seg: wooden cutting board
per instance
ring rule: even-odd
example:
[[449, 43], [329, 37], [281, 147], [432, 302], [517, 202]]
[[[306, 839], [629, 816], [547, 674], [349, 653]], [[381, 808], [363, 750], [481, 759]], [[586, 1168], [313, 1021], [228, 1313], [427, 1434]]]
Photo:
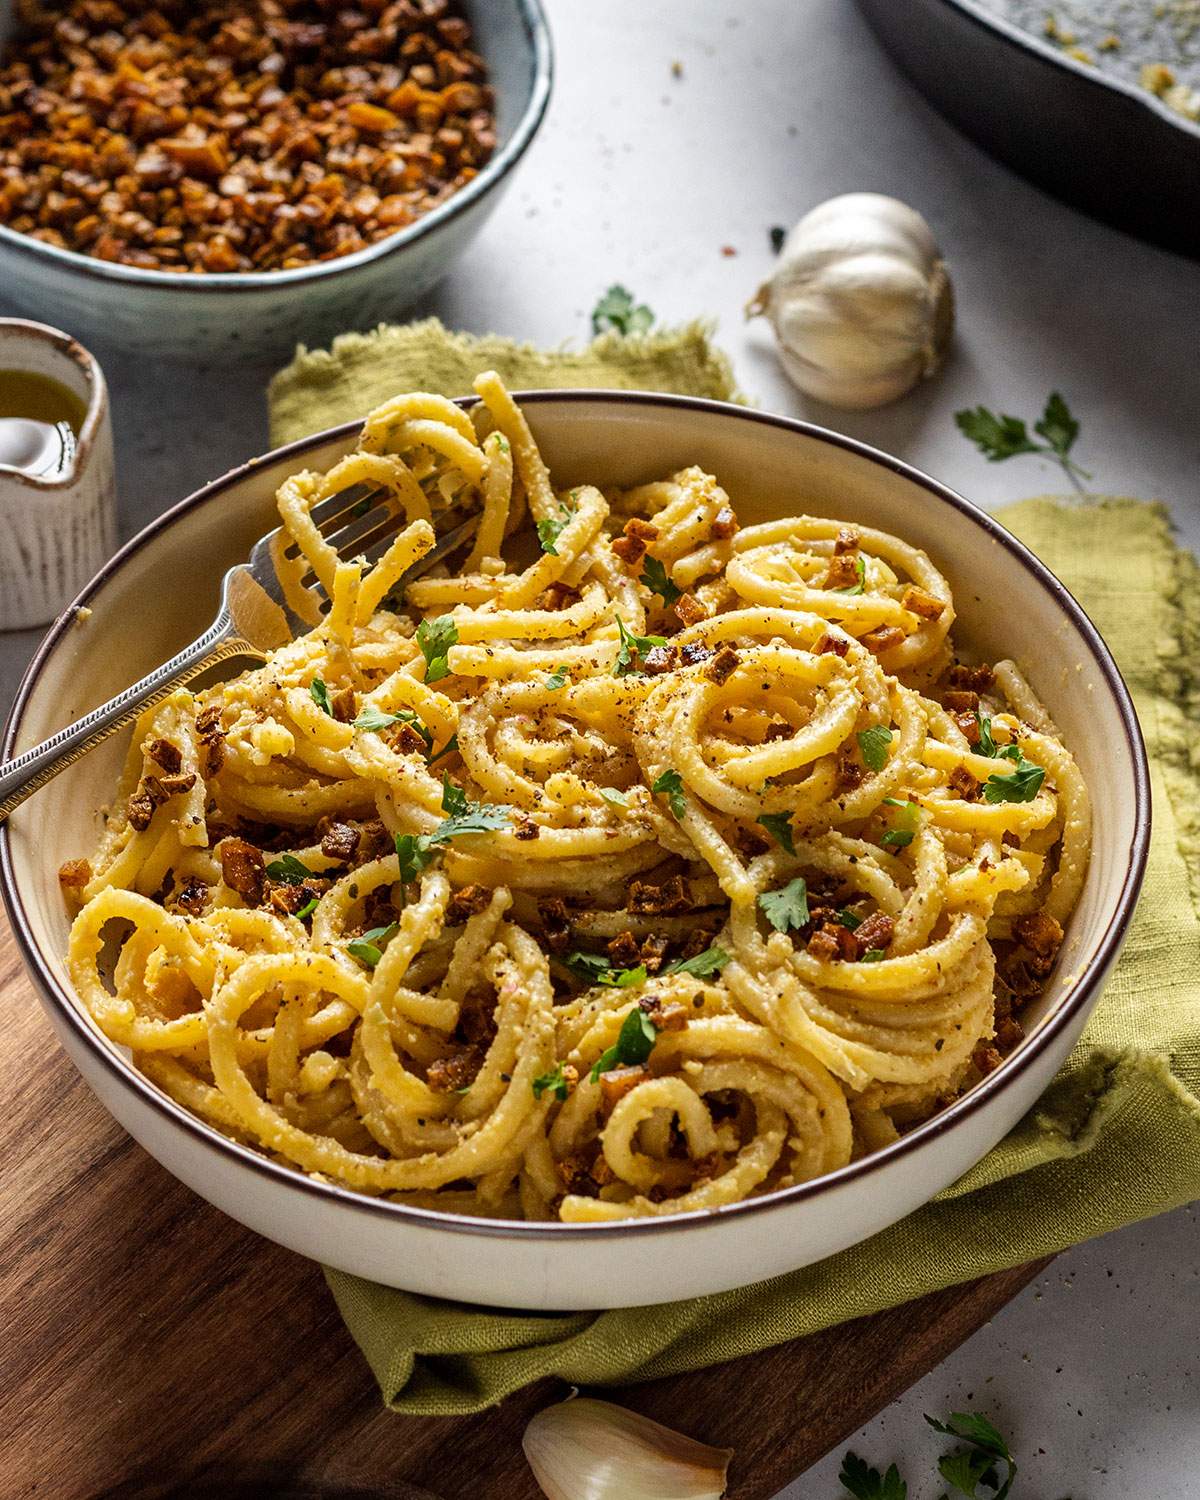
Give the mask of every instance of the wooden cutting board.
[[[385, 1411], [370, 1373], [341, 1323], [317, 1266], [248, 1232], [174, 1181], [107, 1116], [59, 1049], [22, 968], [8, 925], [0, 920], [0, 1500], [158, 1500], [165, 1496], [226, 1500], [536, 1500], [540, 1494], [522, 1458], [519, 1438], [531, 1413], [565, 1393], [559, 1382], [545, 1381], [478, 1417], [410, 1420]], [[731, 1500], [766, 1500], [941, 1360], [1018, 1292], [1046, 1263], [1035, 1263], [724, 1366], [604, 1394], [707, 1440], [734, 1448]]]

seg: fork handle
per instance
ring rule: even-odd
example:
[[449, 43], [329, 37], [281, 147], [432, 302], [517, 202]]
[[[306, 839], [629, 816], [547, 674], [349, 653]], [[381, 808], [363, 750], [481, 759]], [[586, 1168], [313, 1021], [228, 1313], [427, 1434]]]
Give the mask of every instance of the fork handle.
[[11, 812], [31, 794], [103, 740], [133, 720], [145, 708], [165, 698], [176, 687], [222, 659], [238, 655], [262, 656], [235, 632], [229, 615], [223, 611], [213, 626], [189, 646], [134, 685], [43, 742], [0, 766], [0, 821], [6, 820]]

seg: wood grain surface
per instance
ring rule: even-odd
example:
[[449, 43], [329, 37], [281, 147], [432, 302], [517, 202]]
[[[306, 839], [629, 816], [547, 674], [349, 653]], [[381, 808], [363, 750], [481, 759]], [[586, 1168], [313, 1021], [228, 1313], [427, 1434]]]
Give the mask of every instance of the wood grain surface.
[[[107, 1116], [59, 1049], [0, 917], [0, 1497], [4, 1500], [162, 1500], [166, 1497], [213, 1500], [536, 1500], [540, 1494], [521, 1456], [520, 1437], [531, 1412], [564, 1394], [560, 1383], [547, 1381], [472, 1419], [408, 1419], [384, 1410], [370, 1373], [339, 1319], [317, 1266], [250, 1233], [174, 1181]], [[1044, 1266], [1042, 1261], [725, 1366], [604, 1394], [714, 1443], [732, 1446], [731, 1500], [766, 1500], [933, 1366], [999, 1309]]]

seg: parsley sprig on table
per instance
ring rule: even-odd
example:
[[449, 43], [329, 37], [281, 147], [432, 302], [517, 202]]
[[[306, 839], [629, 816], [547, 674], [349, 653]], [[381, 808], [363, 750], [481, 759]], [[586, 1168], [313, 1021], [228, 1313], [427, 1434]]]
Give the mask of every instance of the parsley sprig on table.
[[[933, 1429], [966, 1445], [941, 1456], [938, 1461], [939, 1474], [955, 1493], [971, 1500], [1007, 1500], [1017, 1473], [1017, 1464], [1004, 1438], [989, 1420], [980, 1413], [954, 1413], [945, 1422], [927, 1415], [925, 1420]], [[846, 1492], [857, 1500], [909, 1500], [908, 1486], [894, 1463], [882, 1474], [857, 1455], [847, 1451], [838, 1477]], [[950, 1495], [944, 1492], [938, 1500], [950, 1500]]]
[[1039, 454], [1059, 463], [1075, 487], [1080, 489], [1079, 478], [1090, 478], [1091, 474], [1075, 463], [1069, 455], [1079, 433], [1079, 423], [1071, 414], [1062, 395], [1055, 391], [1050, 395], [1042, 415], [1034, 425], [1033, 431], [1043, 442], [1034, 442], [1024, 420], [1005, 414], [996, 414], [983, 405], [957, 412], [955, 418], [957, 427], [992, 463], [1023, 454]]
[[633, 294], [621, 284], [613, 284], [601, 297], [592, 311], [591, 320], [593, 333], [598, 335], [606, 331], [613, 331], [624, 335], [646, 333], [654, 324], [654, 313], [646, 304], [635, 304]]

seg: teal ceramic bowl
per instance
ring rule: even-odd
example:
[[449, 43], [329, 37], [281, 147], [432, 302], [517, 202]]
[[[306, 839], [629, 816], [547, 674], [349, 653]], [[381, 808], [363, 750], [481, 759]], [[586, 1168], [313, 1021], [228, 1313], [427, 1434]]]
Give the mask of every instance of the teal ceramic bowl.
[[[6, 311], [60, 326], [86, 344], [190, 363], [285, 356], [298, 343], [318, 344], [345, 330], [367, 328], [404, 310], [448, 271], [493, 210], [544, 117], [553, 73], [550, 34], [540, 0], [465, 0], [464, 7], [496, 93], [497, 148], [475, 180], [404, 230], [339, 259], [306, 268], [270, 272], [184, 275], [117, 265], [55, 247], [0, 226], [0, 294]], [[13, 5], [0, 0], [0, 47], [14, 28]]]

